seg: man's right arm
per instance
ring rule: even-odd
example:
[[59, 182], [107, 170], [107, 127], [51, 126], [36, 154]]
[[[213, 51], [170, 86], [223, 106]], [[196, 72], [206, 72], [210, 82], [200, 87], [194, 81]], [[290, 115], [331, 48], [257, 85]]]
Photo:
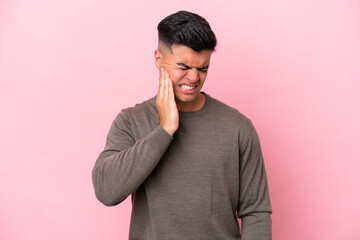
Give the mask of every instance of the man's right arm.
[[106, 146], [104, 150], [99, 156], [93, 169], [92, 175], [93, 183], [96, 195], [99, 201], [108, 206], [116, 205], [124, 200], [140, 186], [151, 173], [158, 163], [172, 140], [172, 137], [160, 126], [157, 127], [145, 137], [135, 142], [131, 133], [129, 119], [125, 112], [121, 112], [114, 121], [108, 134]]
[[172, 136], [178, 127], [179, 121], [178, 111], [176, 106], [172, 83], [168, 74], [164, 69], [160, 69], [159, 88], [156, 103], [160, 125], [158, 126], [144, 138], [135, 141], [132, 135], [130, 120], [125, 112], [120, 113], [111, 126], [107, 139], [107, 143], [105, 149], [100, 155], [95, 164], [92, 174], [93, 183], [97, 198], [104, 204], [108, 206], [113, 206], [123, 201], [139, 187], [151, 173], [158, 163], [172, 140]]

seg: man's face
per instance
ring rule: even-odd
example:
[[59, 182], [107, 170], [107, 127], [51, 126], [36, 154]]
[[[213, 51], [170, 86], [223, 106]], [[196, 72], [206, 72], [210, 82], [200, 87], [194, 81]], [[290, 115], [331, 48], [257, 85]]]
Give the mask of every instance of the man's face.
[[201, 52], [197, 52], [186, 46], [182, 45], [173, 45], [171, 49], [163, 45], [159, 44], [159, 49], [155, 53], [155, 59], [157, 67], [167, 70], [172, 81], [174, 90], [174, 94], [177, 102], [181, 104], [192, 105], [197, 104], [200, 99], [200, 95], [199, 94], [206, 78], [212, 52], [211, 50], [202, 50]]

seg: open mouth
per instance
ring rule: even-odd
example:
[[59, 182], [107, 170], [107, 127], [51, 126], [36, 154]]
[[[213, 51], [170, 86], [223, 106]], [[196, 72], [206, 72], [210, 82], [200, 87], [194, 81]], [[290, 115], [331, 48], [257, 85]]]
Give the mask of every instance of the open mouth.
[[196, 85], [191, 85], [193, 86], [182, 84], [181, 83], [180, 87], [185, 90], [192, 90], [198, 86]]

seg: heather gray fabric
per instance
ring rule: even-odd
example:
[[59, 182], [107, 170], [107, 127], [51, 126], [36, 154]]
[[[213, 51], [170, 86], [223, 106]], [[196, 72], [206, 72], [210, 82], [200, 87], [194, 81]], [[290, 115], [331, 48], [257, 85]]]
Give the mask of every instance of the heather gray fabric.
[[271, 240], [271, 210], [265, 170], [258, 137], [251, 121], [234, 109], [204, 93], [207, 100], [201, 110], [194, 112], [179, 112], [179, 127], [172, 138], [160, 125], [155, 104], [156, 96], [136, 106], [121, 111], [114, 121], [109, 131], [105, 148], [97, 160], [92, 173], [93, 182], [97, 198], [107, 206], [116, 205], [131, 195], [133, 205], [129, 238], [140, 240], [202, 239], [206, 240], [217, 239], [241, 239], [237, 217], [241, 218], [242, 240]]

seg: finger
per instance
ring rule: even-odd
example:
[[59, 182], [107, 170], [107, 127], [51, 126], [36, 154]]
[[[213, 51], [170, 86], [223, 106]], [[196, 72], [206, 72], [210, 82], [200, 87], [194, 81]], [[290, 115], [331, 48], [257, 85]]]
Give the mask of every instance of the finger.
[[172, 99], [174, 98], [173, 85], [169, 75], [167, 71], [166, 70], [164, 74], [166, 79], [166, 80], [168, 83], [168, 90], [167, 88], [168, 96], [171, 100]]
[[174, 100], [174, 91], [172, 82], [170, 78], [168, 80], [169, 84], [168, 93], [169, 100], [170, 99]]
[[164, 93], [164, 73], [162, 68], [160, 68], [159, 86], [158, 93], [158, 99], [161, 100], [162, 100]]
[[163, 75], [162, 68], [160, 68], [159, 71], [159, 80], [158, 91], [160, 91], [161, 85], [161, 79]]
[[168, 71], [164, 69], [163, 72], [165, 79], [168, 79], [169, 77]]
[[168, 94], [169, 96], [168, 91], [169, 87], [168, 76], [167, 72], [164, 68], [163, 72], [164, 70], [163, 74], [164, 72], [164, 77], [163, 82], [164, 80], [164, 93], [163, 91], [164, 97], [164, 99], [167, 103], [168, 99]]

